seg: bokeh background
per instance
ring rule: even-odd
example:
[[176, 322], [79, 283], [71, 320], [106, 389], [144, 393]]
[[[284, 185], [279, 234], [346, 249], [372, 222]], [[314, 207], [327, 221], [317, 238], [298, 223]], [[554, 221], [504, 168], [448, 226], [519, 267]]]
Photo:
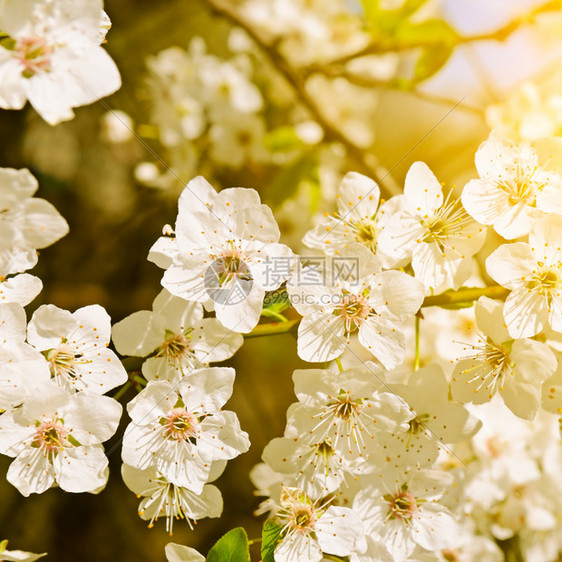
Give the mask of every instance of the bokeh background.
[[[373, 31], [362, 10], [370, 3], [351, 0], [256, 0], [225, 3], [284, 58], [265, 53], [245, 34], [232, 35], [233, 19], [215, 11], [207, 0], [106, 0], [105, 7], [113, 23], [106, 46], [121, 71], [124, 87], [113, 96], [77, 111], [75, 120], [51, 128], [30, 108], [17, 112], [0, 111], [0, 167], [29, 168], [40, 182], [38, 195], [52, 202], [71, 225], [69, 235], [42, 253], [34, 273], [43, 280], [44, 290], [28, 309], [29, 313], [45, 302], [71, 310], [93, 303], [104, 305], [115, 322], [137, 310], [149, 308], [160, 287], [162, 271], [145, 259], [165, 223], [173, 224], [182, 187], [197, 173], [204, 173], [218, 187], [253, 186], [274, 209], [286, 241], [299, 250], [299, 239], [321, 211], [333, 209], [333, 197], [341, 174], [354, 169], [383, 177], [386, 196], [399, 190], [408, 167], [416, 160], [425, 160], [444, 183], [460, 184], [473, 173], [473, 152], [495, 126], [517, 135], [532, 138], [535, 129], [552, 127], [551, 135], [562, 130], [562, 83], [558, 67], [562, 50], [562, 12], [558, 3], [523, 0], [452, 0], [417, 2], [425, 12], [413, 14], [420, 21], [437, 18], [461, 35], [481, 39], [454, 44], [435, 70], [413, 87], [407, 80], [421, 53], [419, 48], [374, 57], [349, 80], [328, 62], [344, 44]], [[164, 560], [164, 546], [170, 539], [161, 523], [149, 530], [137, 514], [138, 500], [121, 481], [119, 439], [127, 421], [126, 414], [117, 436], [108, 445], [111, 475], [107, 488], [100, 495], [71, 495], [57, 489], [25, 499], [3, 478], [11, 459], [0, 457], [0, 538], [10, 538], [10, 547], [49, 553], [48, 560], [63, 562], [113, 560], [144, 562]], [[182, 520], [175, 525], [173, 541], [206, 551], [217, 538], [232, 527], [243, 525], [251, 538], [260, 536], [262, 520], [252, 515], [259, 503], [248, 475], [269, 439], [283, 434], [286, 408], [294, 400], [291, 372], [304, 364], [297, 358], [295, 341], [291, 335], [249, 340], [230, 363], [238, 369], [235, 390], [228, 407], [236, 411], [253, 444], [249, 452], [231, 462], [217, 483], [224, 496], [224, 514], [220, 520], [202, 520], [192, 532]], [[186, 116], [186, 109], [177, 109], [175, 83], [155, 57], [166, 48], [179, 47], [185, 53], [195, 36], [203, 38], [207, 52], [221, 60], [229, 60], [258, 87], [263, 101], [258, 113], [265, 131], [253, 153], [233, 161], [216, 154], [204, 133], [183, 132], [179, 138], [164, 138], [163, 130]], [[278, 17], [290, 7], [299, 17], [290, 25]], [[188, 72], [189, 60], [179, 57], [174, 73]], [[302, 103], [303, 84], [319, 115]], [[330, 32], [315, 37], [314, 17]], [[391, 11], [405, 2], [387, 2]], [[230, 125], [235, 128], [242, 117], [236, 114]], [[283, 72], [279, 64], [287, 64], [294, 73]], [[122, 402], [135, 396], [131, 389]], [[162, 106], [171, 112], [162, 118]]]

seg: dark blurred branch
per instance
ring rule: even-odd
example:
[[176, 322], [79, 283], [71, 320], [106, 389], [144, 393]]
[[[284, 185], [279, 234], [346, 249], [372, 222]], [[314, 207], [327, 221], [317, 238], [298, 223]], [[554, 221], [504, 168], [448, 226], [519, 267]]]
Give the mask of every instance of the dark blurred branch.
[[357, 167], [357, 171], [369, 176], [379, 184], [383, 197], [387, 198], [395, 193], [391, 187], [383, 183], [383, 179], [378, 174], [377, 167], [369, 162], [363, 150], [354, 143], [331, 122], [326, 118], [306, 88], [306, 77], [293, 67], [279, 51], [275, 42], [269, 42], [264, 38], [236, 12], [219, 0], [207, 0], [208, 5], [215, 14], [228, 20], [233, 24], [242, 28], [251, 38], [269, 60], [273, 68], [279, 72], [293, 89], [297, 96], [324, 131], [324, 137], [326, 141], [342, 144]]

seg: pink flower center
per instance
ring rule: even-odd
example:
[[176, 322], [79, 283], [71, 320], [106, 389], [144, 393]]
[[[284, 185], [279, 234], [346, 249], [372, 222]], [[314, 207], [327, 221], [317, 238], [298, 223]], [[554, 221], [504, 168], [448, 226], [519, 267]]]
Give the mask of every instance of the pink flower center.
[[388, 495], [383, 498], [388, 502], [388, 516], [392, 519], [398, 519], [407, 521], [411, 519], [417, 508], [417, 503], [415, 498], [411, 494], [404, 490], [403, 490], [393, 495]]
[[56, 420], [49, 420], [40, 424], [36, 429], [35, 438], [33, 444], [41, 450], [46, 455], [62, 451], [67, 444], [65, 442], [68, 432], [61, 423]]
[[338, 310], [339, 314], [344, 319], [346, 332], [350, 332], [359, 327], [368, 316], [370, 311], [370, 307], [365, 297], [353, 294], [345, 294], [343, 298]]
[[50, 57], [54, 49], [47, 44], [44, 38], [32, 37], [22, 39], [17, 43], [16, 50], [19, 62], [25, 67], [22, 73], [24, 77], [29, 78], [38, 72], [44, 71], [46, 72], [51, 69], [51, 61]]
[[179, 441], [185, 441], [196, 436], [198, 428], [198, 422], [196, 416], [190, 413], [184, 408], [174, 408], [163, 421], [166, 437]]

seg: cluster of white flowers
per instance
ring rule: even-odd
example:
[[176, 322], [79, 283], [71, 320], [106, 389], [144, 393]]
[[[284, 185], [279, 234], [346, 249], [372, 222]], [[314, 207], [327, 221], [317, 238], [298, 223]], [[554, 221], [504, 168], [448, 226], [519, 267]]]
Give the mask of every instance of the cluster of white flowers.
[[178, 47], [169, 48], [148, 59], [148, 71], [147, 88], [151, 103], [151, 122], [157, 128], [159, 140], [166, 149], [173, 174], [168, 170], [160, 171], [154, 163], [141, 163], [137, 169], [137, 178], [144, 183], [156, 187], [168, 187], [171, 182], [177, 181], [175, 176], [186, 177], [193, 176], [202, 161], [208, 160], [221, 167], [238, 168], [250, 161], [258, 164], [268, 162], [269, 156], [265, 143], [266, 126], [262, 112], [264, 104], [260, 90], [252, 81], [252, 60], [244, 53], [239, 53], [228, 59], [223, 59], [206, 52], [206, 43], [201, 37], [193, 38], [187, 51]]
[[101, 445], [116, 432], [121, 414], [121, 406], [117, 401], [102, 394], [127, 381], [127, 374], [115, 353], [108, 349], [111, 327], [109, 316], [100, 305], [91, 305], [71, 313], [52, 305], [42, 305], [34, 312], [28, 324], [23, 306], [33, 300], [41, 288], [41, 283], [29, 274], [14, 274], [34, 266], [37, 260], [36, 249], [48, 246], [67, 233], [67, 223], [50, 204], [41, 199], [31, 198], [37, 187], [37, 182], [27, 170], [1, 169], [3, 208], [2, 222], [4, 250], [2, 302], [0, 306], [0, 412], [0, 452], [14, 458], [6, 477], [24, 496], [45, 491], [56, 484], [68, 492], [98, 492], [106, 485], [108, 462]]
[[[248, 450], [251, 444], [234, 411], [222, 409], [233, 394], [236, 374], [232, 367], [213, 365], [231, 358], [243, 344], [244, 336], [295, 330], [299, 359], [320, 364], [293, 372], [296, 401], [288, 409], [284, 434], [270, 440], [251, 476], [263, 500], [257, 512], [269, 516], [263, 546], [275, 562], [319, 562], [327, 558], [356, 562], [501, 561], [512, 543], [529, 562], [554, 562], [562, 551], [561, 419], [562, 405], [562, 180], [557, 156], [548, 158], [532, 142], [554, 132], [537, 118], [531, 125], [519, 124], [513, 140], [494, 130], [474, 156], [478, 175], [459, 190], [445, 188], [423, 161], [411, 164], [402, 193], [382, 202], [377, 182], [351, 171], [341, 181], [334, 214], [326, 214], [302, 239], [311, 255], [298, 255], [280, 241], [281, 233], [272, 211], [253, 188], [227, 188], [217, 192], [201, 175], [191, 180], [181, 194], [174, 228], [166, 225], [147, 258], [165, 271], [151, 310], [136, 311], [113, 326], [105, 309], [95, 303], [72, 312], [48, 304], [37, 307], [28, 321], [25, 308], [41, 290], [41, 281], [25, 272], [37, 263], [38, 251], [66, 235], [69, 226], [50, 203], [33, 197], [38, 183], [27, 170], [0, 169], [0, 453], [13, 458], [6, 477], [25, 497], [57, 486], [66, 491], [99, 493], [107, 483], [109, 462], [103, 446], [116, 432], [123, 410], [117, 399], [133, 388], [139, 392], [126, 406], [131, 420], [122, 438], [122, 480], [140, 498], [139, 515], [152, 526], [161, 517], [172, 535], [174, 520], [221, 516], [224, 501], [215, 483], [231, 460]], [[137, 168], [138, 179], [163, 188], [176, 173], [192, 175], [205, 159], [223, 168], [277, 162], [268, 152], [263, 93], [252, 81], [254, 70], [247, 37], [234, 33], [229, 46], [239, 53], [227, 60], [207, 53], [203, 39], [194, 39], [188, 49], [169, 48], [149, 60], [152, 121], [175, 169], [162, 172], [147, 162]], [[110, 25], [101, 0], [0, 0], [0, 107], [21, 108], [28, 99], [50, 125], [72, 117], [72, 109], [111, 93], [121, 84], [115, 65], [100, 46]], [[373, 37], [361, 28], [363, 17], [349, 2], [275, 1], [268, 4], [248, 0], [239, 7], [289, 62], [306, 65], [360, 51]], [[171, 543], [165, 549], [169, 562], [204, 560], [195, 550]], [[8, 550], [0, 542], [0, 560], [34, 560], [42, 556]], [[355, 147], [370, 145], [373, 137], [360, 131]], [[333, 117], [342, 123], [342, 136], [361, 125]], [[129, 374], [110, 344], [111, 337], [117, 352], [135, 366]], [[288, 127], [306, 119], [295, 112]], [[357, 100], [345, 99], [335, 111]], [[557, 112], [557, 98], [546, 109]], [[104, 395], [121, 386], [114, 397]]]

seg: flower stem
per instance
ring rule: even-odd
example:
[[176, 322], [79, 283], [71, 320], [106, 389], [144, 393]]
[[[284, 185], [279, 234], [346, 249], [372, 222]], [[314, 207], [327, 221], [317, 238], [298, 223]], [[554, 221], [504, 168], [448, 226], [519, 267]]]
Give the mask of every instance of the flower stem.
[[127, 381], [115, 394], [113, 397], [115, 400], [119, 400], [129, 389], [132, 385], [130, 381]]
[[[434, 306], [439, 306], [447, 308], [460, 308], [464, 305], [468, 306], [482, 296], [486, 296], [490, 298], [503, 300], [509, 294], [509, 290], [499, 285], [494, 285], [488, 287], [466, 288], [462, 288], [455, 291], [447, 291], [438, 295], [432, 295], [425, 298], [422, 304], [422, 308]], [[260, 324], [254, 328], [251, 332], [244, 334], [244, 338], [250, 338], [283, 334], [295, 332], [301, 318], [283, 321]]]
[[298, 319], [288, 320], [285, 322], [278, 322], [266, 323], [258, 325], [250, 332], [244, 335], [245, 338], [262, 337], [262, 336], [277, 335], [289, 333], [299, 324], [300, 318]]
[[335, 359], [335, 361], [338, 367], [340, 373], [344, 371], [344, 368], [342, 364], [340, 356]]
[[275, 311], [268, 309], [263, 309], [261, 313], [262, 316], [273, 318], [279, 321], [280, 322], [286, 322], [288, 321], [286, 317], [279, 313]]

